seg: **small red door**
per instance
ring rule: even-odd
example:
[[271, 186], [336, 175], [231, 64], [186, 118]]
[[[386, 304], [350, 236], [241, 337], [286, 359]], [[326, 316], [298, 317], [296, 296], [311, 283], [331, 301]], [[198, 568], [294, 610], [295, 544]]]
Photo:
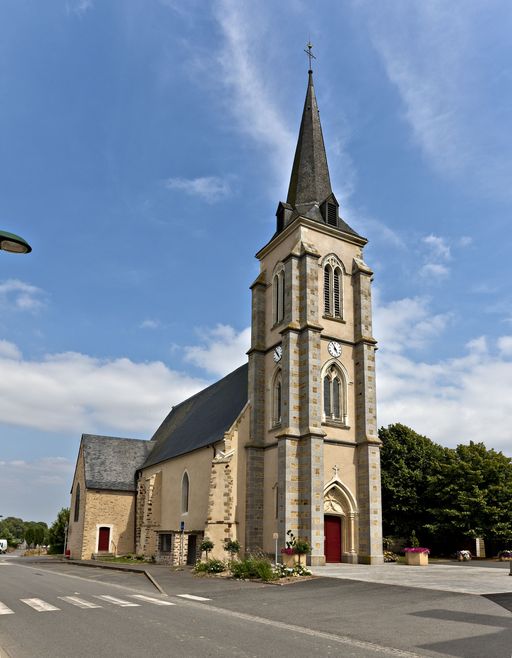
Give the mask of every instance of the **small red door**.
[[99, 530], [98, 551], [104, 551], [108, 552], [110, 545], [110, 527], [100, 527]]
[[341, 518], [336, 516], [324, 516], [324, 529], [325, 539], [324, 550], [326, 562], [341, 562]]

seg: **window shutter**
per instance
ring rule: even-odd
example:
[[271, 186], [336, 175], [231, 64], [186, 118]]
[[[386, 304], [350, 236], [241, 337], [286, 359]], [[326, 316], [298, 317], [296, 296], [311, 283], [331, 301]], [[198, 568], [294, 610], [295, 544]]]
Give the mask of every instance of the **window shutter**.
[[327, 265], [324, 269], [324, 315], [331, 315], [331, 307], [330, 274], [331, 268]]

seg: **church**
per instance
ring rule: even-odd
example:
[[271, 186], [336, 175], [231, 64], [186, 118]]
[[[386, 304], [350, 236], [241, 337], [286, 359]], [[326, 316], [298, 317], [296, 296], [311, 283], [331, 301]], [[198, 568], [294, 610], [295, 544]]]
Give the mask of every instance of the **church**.
[[377, 564], [383, 563], [380, 476], [380, 445], [376, 426], [375, 341], [372, 334], [371, 284], [373, 275], [362, 254], [367, 241], [342, 220], [337, 199], [332, 190], [312, 73], [309, 69], [306, 95], [286, 202], [278, 203], [275, 232], [257, 254], [261, 271], [252, 285], [252, 334], [247, 363], [214, 384], [172, 408], [150, 440], [82, 435], [72, 486], [67, 551], [72, 558], [89, 559], [97, 555], [135, 553], [169, 565], [192, 564], [201, 557], [200, 542], [207, 537], [215, 545], [209, 556], [226, 559], [225, 540], [238, 540], [242, 555], [257, 551], [274, 555], [275, 546], [284, 547], [288, 532], [310, 544], [309, 565], [321, 565], [330, 562]]

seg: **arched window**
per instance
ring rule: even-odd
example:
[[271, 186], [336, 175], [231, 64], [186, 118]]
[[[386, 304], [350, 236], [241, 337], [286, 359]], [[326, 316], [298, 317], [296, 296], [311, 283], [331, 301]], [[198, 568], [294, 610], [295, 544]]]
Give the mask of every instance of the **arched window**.
[[323, 396], [324, 406], [323, 404], [324, 419], [336, 421], [346, 424], [347, 418], [345, 391], [345, 378], [342, 372], [336, 365], [332, 364], [325, 372], [323, 378]]
[[324, 315], [340, 319], [343, 319], [343, 269], [341, 263], [333, 254], [325, 259], [323, 266], [324, 282]]
[[79, 518], [80, 502], [80, 483], [77, 483], [75, 494], [74, 518], [74, 522], [78, 522]]
[[183, 513], [181, 514], [188, 513], [189, 509], [189, 477], [186, 471], [182, 478], [182, 503], [181, 508]]
[[282, 321], [284, 316], [284, 296], [285, 292], [284, 281], [284, 266], [281, 264], [278, 270], [274, 275], [273, 280], [273, 317], [274, 325]]
[[272, 425], [275, 426], [281, 424], [282, 414], [282, 381], [281, 370], [278, 370], [275, 376], [273, 381], [272, 394]]

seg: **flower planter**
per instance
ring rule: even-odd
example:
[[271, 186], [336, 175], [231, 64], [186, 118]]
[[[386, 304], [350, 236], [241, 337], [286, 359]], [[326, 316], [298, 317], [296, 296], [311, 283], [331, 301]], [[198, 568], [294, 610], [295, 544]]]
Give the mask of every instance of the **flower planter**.
[[282, 558], [282, 564], [287, 567], [294, 567], [298, 562], [299, 564], [299, 555], [295, 554], [291, 554], [283, 553], [281, 554]]
[[424, 552], [412, 552], [408, 551], [405, 553], [406, 561], [407, 565], [416, 566], [428, 566], [428, 553]]

